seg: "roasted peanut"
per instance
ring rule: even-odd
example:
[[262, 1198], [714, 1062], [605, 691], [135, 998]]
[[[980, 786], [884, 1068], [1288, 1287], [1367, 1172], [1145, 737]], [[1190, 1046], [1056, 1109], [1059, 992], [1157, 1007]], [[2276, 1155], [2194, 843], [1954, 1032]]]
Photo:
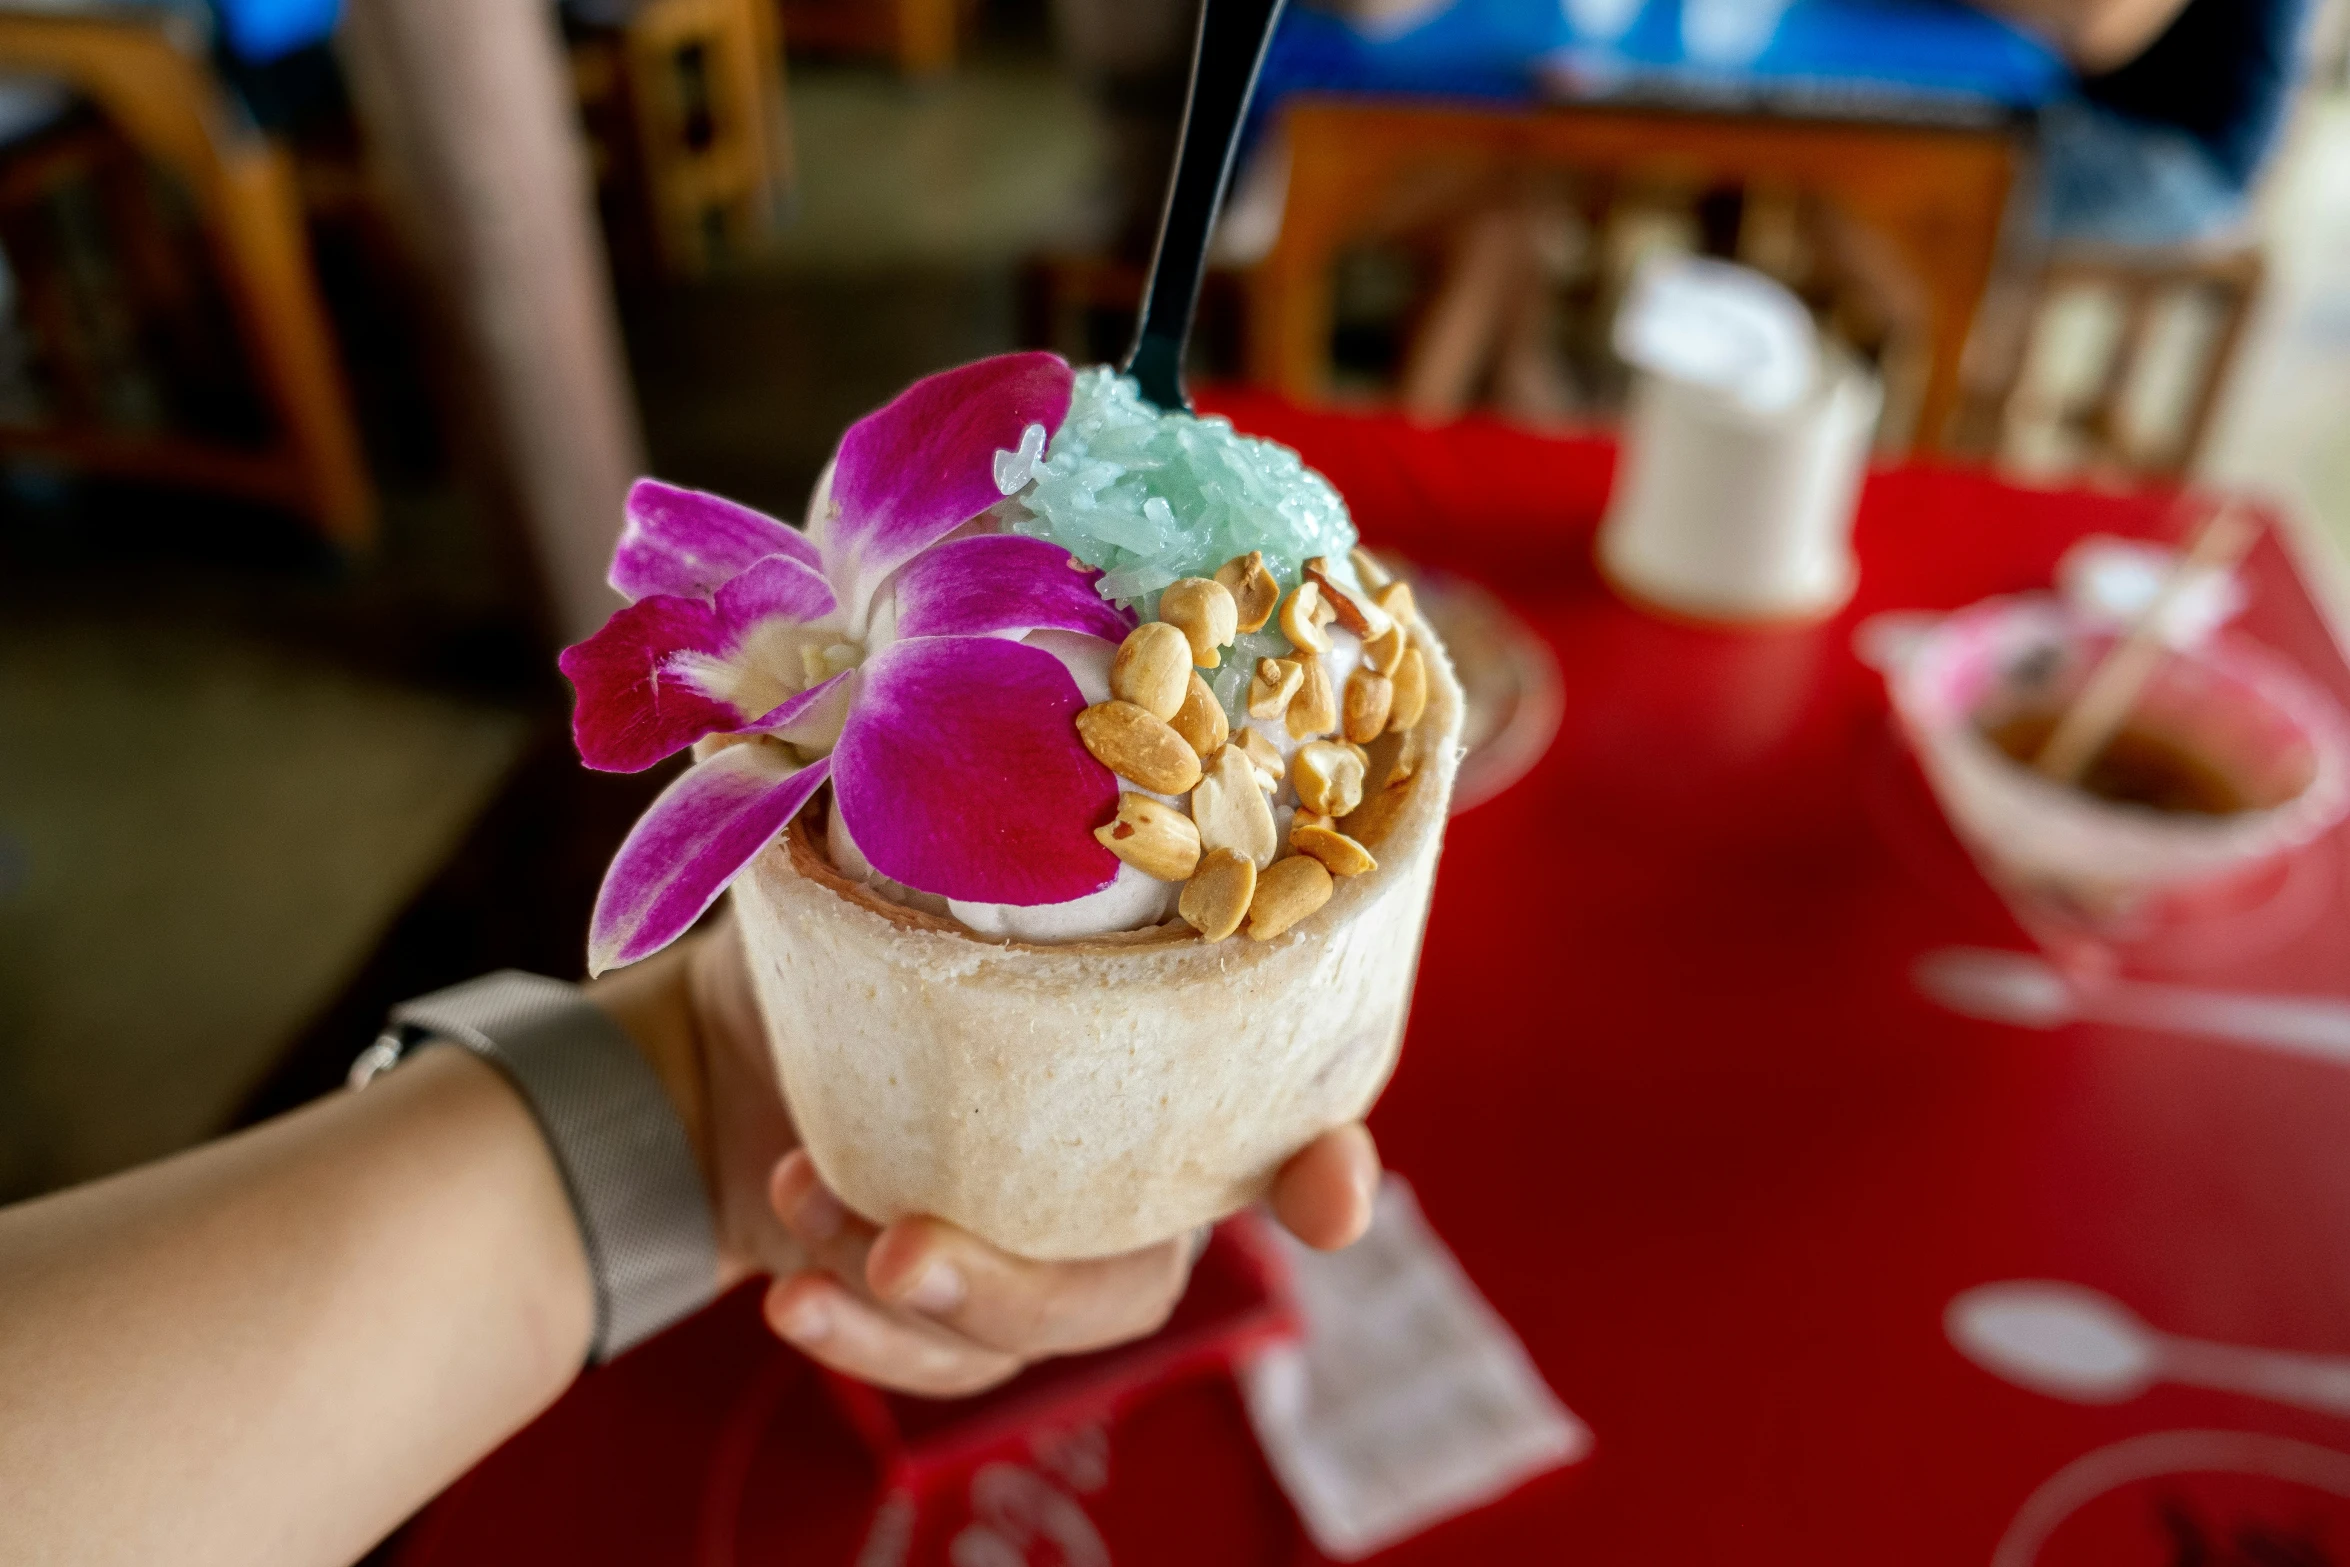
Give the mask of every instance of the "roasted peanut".
[[1257, 770], [1261, 786], [1268, 791], [1276, 790], [1285, 776], [1286, 764], [1278, 747], [1259, 730], [1246, 727], [1232, 743], [1244, 752]]
[[1211, 579], [1194, 577], [1177, 580], [1161, 593], [1159, 619], [1180, 629], [1188, 640], [1195, 667], [1212, 669], [1220, 666], [1219, 648], [1231, 642], [1238, 629], [1238, 611], [1233, 595], [1224, 585]]
[[1334, 876], [1349, 876], [1367, 873], [1377, 868], [1377, 861], [1363, 845], [1331, 826], [1316, 824], [1293, 824], [1289, 844], [1300, 854], [1318, 861]]
[[1200, 834], [1191, 817], [1148, 795], [1129, 792], [1121, 794], [1115, 819], [1095, 830], [1096, 839], [1124, 862], [1157, 879], [1174, 882], [1186, 881], [1197, 867], [1202, 848]]
[[1193, 667], [1190, 641], [1179, 628], [1161, 621], [1140, 625], [1126, 637], [1118, 649], [1110, 670], [1110, 688], [1112, 696], [1135, 704], [1163, 721], [1172, 721], [1183, 706]]
[[1301, 805], [1292, 812], [1292, 837], [1300, 827], [1330, 827], [1334, 825], [1333, 818], [1311, 811]]
[[1413, 647], [1405, 653], [1392, 678], [1393, 694], [1386, 727], [1395, 732], [1409, 731], [1418, 725], [1426, 708], [1428, 693], [1425, 657], [1419, 648]]
[[1228, 745], [1212, 758], [1191, 794], [1191, 816], [1204, 849], [1231, 849], [1246, 855], [1261, 869], [1271, 863], [1279, 847], [1278, 831], [1255, 765], [1240, 748]]
[[1317, 556], [1304, 561], [1303, 569], [1307, 577], [1319, 585], [1324, 599], [1340, 624], [1359, 638], [1366, 639], [1383, 634], [1392, 626], [1392, 619], [1377, 604], [1359, 595], [1336, 575], [1336, 570], [1328, 558]]
[[1296, 659], [1260, 658], [1250, 684], [1247, 710], [1252, 718], [1269, 719], [1284, 715], [1304, 680], [1304, 666]]
[[1187, 670], [1187, 691], [1180, 708], [1170, 721], [1172, 727], [1203, 759], [1212, 755], [1225, 744], [1229, 736], [1229, 720], [1213, 691], [1197, 673]]
[[1416, 619], [1416, 606], [1412, 588], [1408, 581], [1396, 579], [1376, 590], [1373, 595], [1374, 601], [1398, 623], [1409, 623]]
[[1391, 620], [1387, 631], [1379, 636], [1363, 640], [1364, 664], [1378, 674], [1392, 676], [1411, 644], [1409, 634], [1401, 623]]
[[1350, 551], [1349, 558], [1357, 577], [1364, 589], [1375, 597], [1381, 589], [1394, 580], [1394, 575], [1364, 548], [1356, 547]]
[[1367, 772], [1360, 752], [1340, 743], [1319, 740], [1301, 747], [1292, 759], [1291, 775], [1301, 804], [1317, 814], [1334, 818], [1346, 816], [1360, 804]]
[[1319, 584], [1309, 579], [1301, 583], [1284, 602], [1280, 611], [1280, 630], [1301, 654], [1319, 654], [1329, 651], [1332, 645], [1324, 628], [1335, 618], [1335, 611], [1324, 599]]
[[1238, 632], [1245, 633], [1259, 632], [1271, 618], [1279, 603], [1280, 593], [1278, 581], [1265, 565], [1261, 552], [1253, 551], [1225, 563], [1215, 574], [1215, 580], [1227, 588], [1236, 603]]
[[1248, 910], [1247, 935], [1259, 941], [1273, 939], [1327, 904], [1335, 888], [1329, 871], [1318, 861], [1301, 853], [1278, 861], [1258, 876]]
[[1318, 656], [1304, 655], [1298, 660], [1303, 671], [1303, 679], [1286, 712], [1286, 726], [1293, 739], [1308, 739], [1336, 729], [1339, 719], [1336, 696], [1326, 667]]
[[1386, 729], [1395, 688], [1391, 680], [1366, 668], [1358, 668], [1350, 674], [1344, 692], [1342, 731], [1350, 742], [1363, 743], [1377, 738]]
[[1086, 708], [1075, 720], [1081, 740], [1091, 754], [1117, 774], [1155, 792], [1165, 794], [1186, 793], [1200, 778], [1200, 758], [1173, 728], [1136, 704], [1116, 699]]
[[1249, 913], [1258, 880], [1256, 864], [1248, 857], [1230, 850], [1215, 850], [1204, 854], [1197, 870], [1187, 881], [1178, 900], [1178, 914], [1211, 943], [1231, 937]]

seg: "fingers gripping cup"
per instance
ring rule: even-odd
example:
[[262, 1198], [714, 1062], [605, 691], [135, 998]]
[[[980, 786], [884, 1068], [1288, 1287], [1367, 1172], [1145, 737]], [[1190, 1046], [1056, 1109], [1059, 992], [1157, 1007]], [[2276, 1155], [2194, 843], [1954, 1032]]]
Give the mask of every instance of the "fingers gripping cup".
[[580, 692], [574, 733], [590, 766], [635, 770], [689, 744], [697, 759], [634, 827], [607, 874], [590, 933], [591, 968], [635, 961], [678, 937], [730, 885], [779, 1077], [805, 1144], [830, 1187], [870, 1220], [936, 1214], [1009, 1251], [1045, 1260], [1111, 1255], [1179, 1235], [1257, 1199], [1289, 1156], [1370, 1107], [1396, 1061], [1458, 755], [1462, 693], [1410, 590], [1360, 550], [1338, 495], [1287, 450], [1140, 400], [1133, 382], [1024, 353], [931, 376], [847, 431], [800, 531], [719, 498], [643, 481], [632, 494], [612, 582], [635, 602], [562, 662]]
[[2059, 951], [2078, 943], [2126, 944], [2192, 915], [2196, 906], [2320, 835], [2350, 806], [2350, 745], [2336, 704], [2276, 657], [2239, 638], [2166, 651], [2120, 731], [2075, 786], [2056, 783], [2028, 765], [2114, 639], [2112, 631], [2088, 625], [2053, 596], [1993, 599], [1953, 614], [1923, 635], [1889, 678], [1895, 714], [1951, 824], [2037, 936]]

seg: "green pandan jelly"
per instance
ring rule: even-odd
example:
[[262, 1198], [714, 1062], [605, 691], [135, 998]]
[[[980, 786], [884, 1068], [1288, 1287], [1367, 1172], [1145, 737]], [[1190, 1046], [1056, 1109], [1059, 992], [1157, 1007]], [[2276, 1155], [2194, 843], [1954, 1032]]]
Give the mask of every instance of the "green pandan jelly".
[[1303, 560], [1319, 555], [1343, 556], [1358, 540], [1344, 504], [1327, 479], [1305, 467], [1296, 453], [1276, 443], [1239, 434], [1221, 417], [1162, 413], [1141, 400], [1135, 382], [1099, 366], [1078, 373], [1067, 419], [1003, 511], [1011, 531], [1051, 540], [1106, 573], [1099, 585], [1105, 595], [1154, 616], [1160, 590], [1182, 577], [1210, 575], [1232, 557], [1259, 550], [1285, 589], [1299, 582]]

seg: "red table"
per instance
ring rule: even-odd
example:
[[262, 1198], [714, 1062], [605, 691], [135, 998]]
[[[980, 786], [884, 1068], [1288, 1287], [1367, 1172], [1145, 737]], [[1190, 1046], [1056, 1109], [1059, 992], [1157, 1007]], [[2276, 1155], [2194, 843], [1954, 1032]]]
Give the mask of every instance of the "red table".
[[[2101, 1289], [2165, 1332], [2277, 1349], [2350, 1354], [2350, 1072], [2219, 1042], [2090, 1026], [2035, 1033], [1959, 1018], [1922, 1000], [1907, 976], [1918, 954], [1943, 945], [2028, 946], [1949, 835], [1887, 728], [1881, 685], [1849, 652], [1853, 624], [1885, 607], [1944, 607], [2046, 583], [2058, 554], [2085, 533], [2164, 534], [2160, 500], [2014, 489], [1961, 471], [1901, 468], [1871, 481], [1861, 519], [1862, 595], [1839, 621], [1811, 630], [1736, 636], [1648, 619], [1610, 597], [1587, 560], [1612, 448], [1473, 423], [1434, 430], [1226, 397], [1237, 423], [1294, 444], [1348, 495], [1367, 538], [1494, 588], [1551, 642], [1566, 673], [1565, 723], [1548, 757], [1523, 783], [1453, 823], [1402, 1068], [1373, 1120], [1387, 1157], [1560, 1394], [1597, 1433], [1595, 1456], [1381, 1557], [1396, 1562], [1983, 1563], [2043, 1483], [2091, 1451], [2169, 1430], [2266, 1432], [2266, 1450], [2350, 1472], [2350, 1422], [2277, 1403], [2166, 1385], [2105, 1407], [2060, 1401], [1999, 1380], [1953, 1350], [1941, 1322], [1952, 1296], [1986, 1281], [2047, 1278]], [[769, 1342], [739, 1297], [585, 1383], [427, 1512], [400, 1559], [410, 1567], [517, 1561], [692, 1563], [853, 1561], [872, 1511], [873, 1470], [797, 1359]], [[1103, 1455], [1043, 1455], [1035, 1472], [1083, 1508], [1117, 1563], [1312, 1560], [1225, 1384], [1174, 1389], [1121, 1418]], [[2089, 1558], [2115, 1562], [2350, 1561], [2350, 1531], [2324, 1486], [2158, 1481], [2103, 1504]], [[2339, 832], [2313, 850], [2293, 907], [2226, 920], [2192, 956], [2209, 977], [2246, 989], [2350, 994], [2350, 847]], [[2350, 669], [2273, 535], [2253, 555], [2248, 629], [2350, 702]], [[1038, 1541], [1030, 1561], [1096, 1560]]]

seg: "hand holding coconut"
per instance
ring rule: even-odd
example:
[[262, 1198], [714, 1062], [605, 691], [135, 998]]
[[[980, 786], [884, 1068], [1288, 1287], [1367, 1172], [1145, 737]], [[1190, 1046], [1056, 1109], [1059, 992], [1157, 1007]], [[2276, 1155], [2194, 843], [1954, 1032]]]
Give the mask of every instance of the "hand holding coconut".
[[[721, 1248], [721, 1287], [772, 1272], [764, 1313], [773, 1328], [823, 1364], [881, 1385], [932, 1397], [972, 1393], [1008, 1377], [1034, 1359], [1106, 1346], [1154, 1330], [1183, 1291], [1195, 1250], [1188, 1237], [1103, 1260], [1040, 1264], [1007, 1254], [941, 1220], [914, 1217], [881, 1229], [851, 1214], [823, 1184], [812, 1159], [801, 1149], [776, 1083], [738, 932], [728, 923], [598, 982], [592, 994], [638, 1041], [680, 1112], [710, 1185]], [[1379, 1166], [1367, 1133], [1358, 1123], [1323, 1135], [1282, 1169], [1269, 1198], [1273, 1214], [1306, 1244], [1332, 1250], [1352, 1242], [1367, 1224]]]

